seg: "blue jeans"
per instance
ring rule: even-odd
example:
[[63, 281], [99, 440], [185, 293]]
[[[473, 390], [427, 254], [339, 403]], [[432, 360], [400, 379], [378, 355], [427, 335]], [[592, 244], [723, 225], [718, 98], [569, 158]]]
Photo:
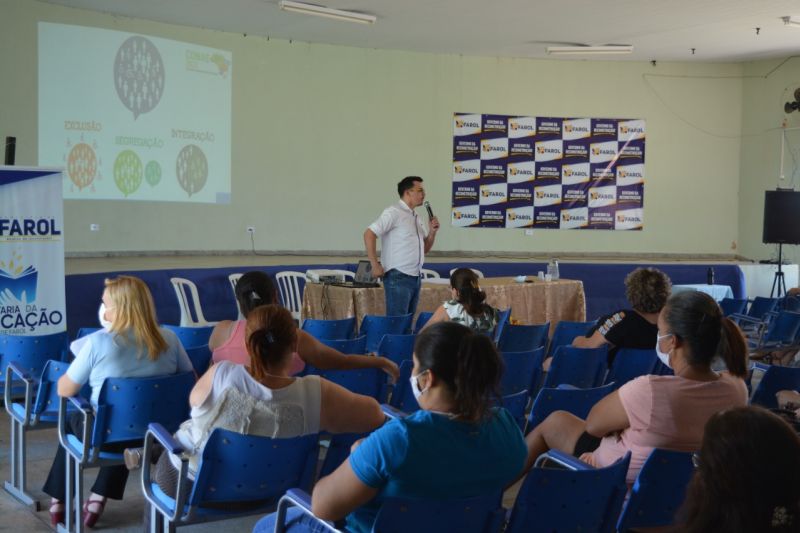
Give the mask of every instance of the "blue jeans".
[[[288, 508], [285, 522], [287, 533], [326, 533], [329, 531], [295, 507]], [[259, 520], [255, 525], [252, 533], [273, 533], [277, 516], [277, 513], [272, 513]]]
[[386, 306], [386, 316], [396, 316], [415, 313], [419, 297], [420, 289], [420, 276], [410, 276], [395, 269], [392, 269], [384, 274], [383, 278]]

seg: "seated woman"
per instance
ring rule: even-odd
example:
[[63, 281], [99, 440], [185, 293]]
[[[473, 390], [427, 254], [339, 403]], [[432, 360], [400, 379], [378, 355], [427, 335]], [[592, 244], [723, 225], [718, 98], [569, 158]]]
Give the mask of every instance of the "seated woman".
[[[702, 440], [704, 425], [713, 414], [720, 410], [747, 405], [747, 390], [743, 380], [747, 372], [747, 347], [740, 330], [732, 321], [722, 316], [720, 308], [711, 297], [701, 292], [691, 291], [672, 296], [659, 315], [656, 348], [660, 361], [674, 370], [674, 376], [647, 375], [632, 380], [597, 403], [585, 421], [565, 411], [555, 411], [527, 436], [529, 469], [538, 456], [551, 448], [572, 454], [595, 466], [601, 467], [611, 465], [630, 451], [632, 455], [628, 476], [629, 484], [634, 481], [647, 457], [655, 447], [686, 451], [697, 450]], [[718, 374], [711, 369], [711, 361], [720, 356], [727, 365], [728, 373]]]
[[[303, 371], [306, 362], [321, 370], [341, 369], [379, 368], [395, 379], [399, 376], [399, 368], [394, 362], [383, 357], [359, 355], [346, 355], [323, 344], [305, 331], [297, 330], [298, 341], [296, 350], [292, 355], [292, 363], [289, 369], [289, 376]], [[213, 362], [228, 361], [246, 365], [250, 364], [251, 359], [245, 344], [245, 320], [235, 321], [222, 321], [217, 324], [212, 332], [209, 342]], [[278, 303], [277, 291], [271, 279], [265, 272], [252, 271], [244, 274], [237, 283], [235, 293], [242, 315], [247, 318], [252, 311], [260, 306]]]
[[671, 281], [667, 275], [655, 268], [637, 268], [625, 277], [626, 297], [633, 309], [624, 309], [600, 318], [592, 329], [584, 336], [575, 337], [572, 346], [584, 348], [596, 348], [605, 344], [609, 345], [608, 364], [610, 368], [618, 348], [651, 349], [655, 346], [658, 329], [657, 320], [660, 313], [671, 292]]
[[797, 482], [800, 477], [800, 438], [790, 426], [779, 417], [759, 407], [742, 407], [721, 412], [712, 417], [706, 425], [702, 445], [696, 457], [696, 469], [688, 489], [681, 516], [680, 531], [691, 533], [722, 531], [733, 533], [768, 532], [783, 533], [800, 531], [800, 486]]
[[459, 268], [454, 271], [450, 278], [452, 299], [445, 302], [436, 310], [424, 327], [428, 327], [438, 322], [449, 321], [463, 324], [479, 333], [491, 334], [498, 322], [498, 309], [484, 303], [487, 294], [479, 289], [479, 279], [473, 270], [466, 268]]
[[[349, 459], [330, 475], [318, 481], [312, 493], [312, 509], [319, 518], [338, 521], [346, 516], [349, 531], [366, 532], [371, 530], [382, 499], [389, 497], [430, 498], [462, 498], [500, 491], [522, 471], [525, 459], [525, 448], [521, 433], [510, 414], [503, 408], [491, 407], [502, 369], [501, 360], [491, 340], [458, 323], [438, 323], [421, 332], [416, 341], [411, 385], [421, 409], [408, 417], [390, 421], [354, 447]], [[291, 508], [288, 513], [289, 531], [307, 531], [310, 520]], [[274, 529], [274, 514], [264, 518], [256, 524], [254, 532], [267, 533]]]
[[[75, 396], [87, 381], [91, 387], [91, 403], [96, 407], [102, 384], [106, 378], [126, 378], [158, 376], [193, 370], [192, 364], [173, 331], [158, 327], [154, 304], [149, 290], [142, 280], [129, 276], [120, 276], [115, 279], [106, 279], [102, 300], [105, 310], [102, 319], [110, 325], [86, 337], [70, 366], [58, 382], [58, 394], [63, 397]], [[93, 527], [103, 510], [107, 498], [122, 499], [128, 474], [124, 465], [100, 468], [89, 499], [84, 503], [83, 522], [88, 527]], [[63, 447], [59, 446], [43, 490], [53, 498], [50, 507], [51, 523], [55, 525], [64, 521], [65, 475], [66, 456]], [[71, 412], [66, 427], [72, 434], [81, 435], [83, 430], [83, 416], [77, 412]], [[123, 443], [112, 447], [117, 451], [134, 443]]]
[[[246, 345], [250, 360], [247, 366], [224, 361], [213, 365], [196, 384], [190, 395], [191, 418], [182, 424], [175, 436], [189, 454], [189, 477], [193, 479], [207, 439], [213, 429], [219, 427], [244, 433], [268, 436], [274, 438], [287, 438], [327, 431], [333, 433], [370, 431], [383, 423], [385, 418], [377, 401], [372, 398], [353, 393], [338, 385], [315, 375], [295, 378], [290, 373], [300, 337], [291, 314], [281, 305], [258, 306], [248, 313]], [[176, 493], [180, 461], [169, 454], [162, 453], [155, 467], [154, 480], [165, 493], [173, 497]]]

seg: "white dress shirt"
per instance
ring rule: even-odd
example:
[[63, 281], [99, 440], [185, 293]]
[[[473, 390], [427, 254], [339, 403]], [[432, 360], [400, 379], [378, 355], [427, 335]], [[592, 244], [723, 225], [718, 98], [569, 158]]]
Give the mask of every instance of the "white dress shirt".
[[401, 199], [398, 203], [386, 208], [378, 219], [368, 227], [381, 241], [381, 262], [383, 269], [387, 272], [392, 269], [396, 269], [405, 274], [419, 277], [421, 268], [424, 262], [424, 240], [428, 233], [419, 216]]

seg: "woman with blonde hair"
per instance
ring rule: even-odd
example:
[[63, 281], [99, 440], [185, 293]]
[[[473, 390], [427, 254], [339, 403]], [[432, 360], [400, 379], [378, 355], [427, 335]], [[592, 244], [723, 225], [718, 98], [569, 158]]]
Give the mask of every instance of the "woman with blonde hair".
[[[91, 388], [91, 404], [96, 407], [102, 385], [106, 378], [150, 377], [192, 371], [191, 362], [175, 334], [158, 326], [152, 296], [146, 284], [138, 278], [131, 276], [120, 276], [114, 279], [106, 279], [102, 300], [101, 319], [104, 323], [104, 328], [88, 336], [79, 344], [73, 344], [75, 358], [58, 382], [58, 394], [63, 397], [75, 396], [87, 381]], [[88, 527], [93, 527], [103, 510], [107, 498], [122, 499], [128, 472], [124, 465], [101, 468], [89, 498], [84, 504], [83, 522]], [[50, 507], [51, 522], [54, 526], [64, 521], [65, 471], [66, 455], [60, 445], [43, 490], [53, 498]], [[68, 418], [67, 431], [77, 435], [83, 434], [83, 418], [80, 413], [72, 413]], [[112, 447], [119, 451], [136, 443], [121, 443]]]

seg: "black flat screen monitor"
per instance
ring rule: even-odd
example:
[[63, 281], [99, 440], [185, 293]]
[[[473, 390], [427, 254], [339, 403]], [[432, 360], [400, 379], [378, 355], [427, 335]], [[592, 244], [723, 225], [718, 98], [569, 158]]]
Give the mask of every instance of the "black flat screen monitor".
[[800, 244], [800, 192], [789, 190], [778, 190], [774, 191], [766, 191], [765, 198], [762, 242], [767, 243]]

